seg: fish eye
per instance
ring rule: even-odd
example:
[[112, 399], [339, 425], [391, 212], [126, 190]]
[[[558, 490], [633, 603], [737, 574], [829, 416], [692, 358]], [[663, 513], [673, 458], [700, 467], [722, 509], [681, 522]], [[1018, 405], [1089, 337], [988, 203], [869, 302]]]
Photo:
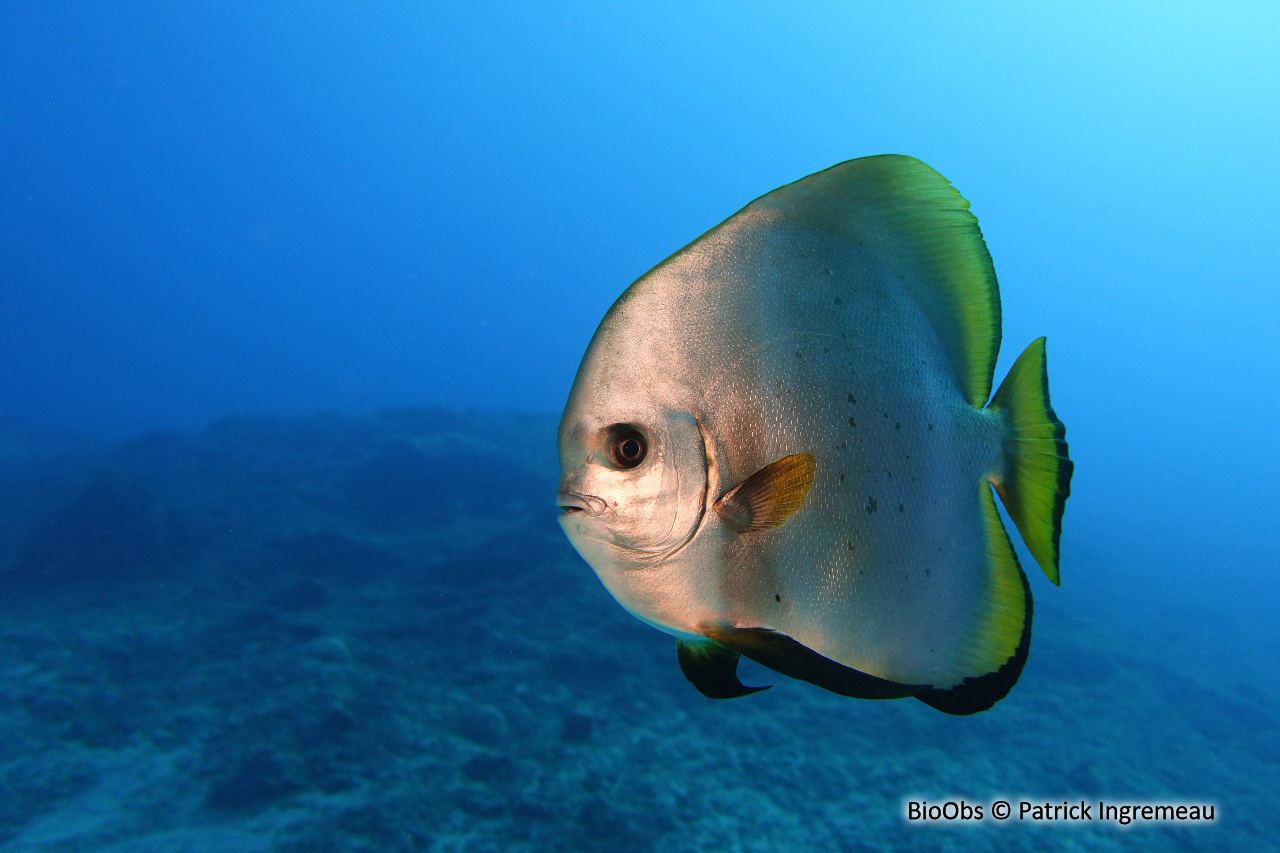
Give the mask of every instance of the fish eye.
[[616, 424], [608, 428], [607, 447], [611, 462], [620, 469], [632, 469], [641, 464], [647, 456], [647, 443], [642, 433], [634, 427], [626, 424]]

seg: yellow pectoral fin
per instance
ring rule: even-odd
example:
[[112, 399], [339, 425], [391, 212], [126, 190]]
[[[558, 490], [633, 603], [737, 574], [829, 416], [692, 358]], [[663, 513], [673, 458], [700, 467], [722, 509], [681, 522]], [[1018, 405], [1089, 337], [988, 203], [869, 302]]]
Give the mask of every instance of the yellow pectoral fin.
[[714, 505], [714, 509], [723, 520], [739, 533], [756, 532], [780, 526], [800, 509], [813, 483], [816, 467], [814, 457], [808, 454], [797, 454], [784, 457], [765, 467], [730, 490]]

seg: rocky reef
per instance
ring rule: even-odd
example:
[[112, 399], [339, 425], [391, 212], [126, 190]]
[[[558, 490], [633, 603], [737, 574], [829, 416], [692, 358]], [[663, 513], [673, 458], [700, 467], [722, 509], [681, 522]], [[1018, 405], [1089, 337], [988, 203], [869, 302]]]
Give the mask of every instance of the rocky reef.
[[[1269, 849], [1280, 830], [1280, 707], [1271, 691], [1190, 676], [1129, 643], [1109, 622], [1043, 596], [1037, 601], [1035, 649], [1019, 687], [990, 713], [950, 718], [914, 701], [850, 701], [755, 668], [743, 680], [776, 685], [765, 693], [723, 703], [704, 699], [679, 675], [672, 641], [623, 613], [565, 542], [554, 519], [553, 418], [402, 409], [355, 419], [326, 414], [305, 419], [227, 418], [196, 434], [156, 433], [108, 446], [50, 442], [0, 443], [0, 851], [748, 851]], [[1214, 825], [1034, 824], [907, 821], [906, 800], [987, 803], [999, 799], [1209, 802], [1218, 808]]]

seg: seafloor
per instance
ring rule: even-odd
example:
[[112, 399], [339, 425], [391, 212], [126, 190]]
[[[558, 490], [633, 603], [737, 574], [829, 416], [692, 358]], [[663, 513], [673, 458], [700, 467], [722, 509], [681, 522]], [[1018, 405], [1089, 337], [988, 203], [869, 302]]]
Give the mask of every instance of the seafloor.
[[[1034, 650], [1020, 685], [992, 711], [969, 718], [950, 718], [914, 701], [856, 702], [746, 666], [747, 683], [772, 682], [774, 690], [726, 703], [703, 699], [678, 673], [672, 641], [623, 613], [565, 542], [554, 520], [552, 419], [415, 410], [362, 418], [226, 419], [197, 434], [157, 433], [105, 448], [8, 432], [0, 452], [0, 851], [482, 851], [1264, 850], [1280, 844], [1280, 706], [1274, 694], [1209, 669], [1192, 674], [1075, 599], [1038, 596]], [[1042, 800], [1199, 801], [1217, 805], [1209, 826], [999, 823], [918, 825], [903, 820], [907, 798], [985, 804], [1026, 797]], [[1181, 643], [1213, 649], [1214, 629], [1184, 623]], [[1074, 566], [1070, 583], [1089, 585], [1088, 567]]]

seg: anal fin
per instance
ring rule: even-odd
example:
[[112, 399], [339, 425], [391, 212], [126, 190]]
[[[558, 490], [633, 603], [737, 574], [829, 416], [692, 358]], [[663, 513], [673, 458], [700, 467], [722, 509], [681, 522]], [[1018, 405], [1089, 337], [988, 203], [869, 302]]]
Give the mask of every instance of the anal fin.
[[687, 680], [697, 688], [703, 695], [713, 699], [724, 699], [735, 698], [768, 689], [768, 687], [750, 687], [743, 685], [737, 677], [736, 670], [740, 656], [738, 652], [729, 649], [711, 640], [702, 641], [677, 639], [677, 656], [680, 667]]
[[988, 579], [987, 604], [971, 643], [971, 654], [978, 673], [947, 689], [930, 690], [916, 697], [938, 710], [955, 715], [969, 715], [989, 709], [1010, 691], [1019, 678], [1028, 656], [1031, 637], [1033, 606], [1031, 589], [997, 509], [989, 485], [981, 483], [981, 505], [987, 545]]

